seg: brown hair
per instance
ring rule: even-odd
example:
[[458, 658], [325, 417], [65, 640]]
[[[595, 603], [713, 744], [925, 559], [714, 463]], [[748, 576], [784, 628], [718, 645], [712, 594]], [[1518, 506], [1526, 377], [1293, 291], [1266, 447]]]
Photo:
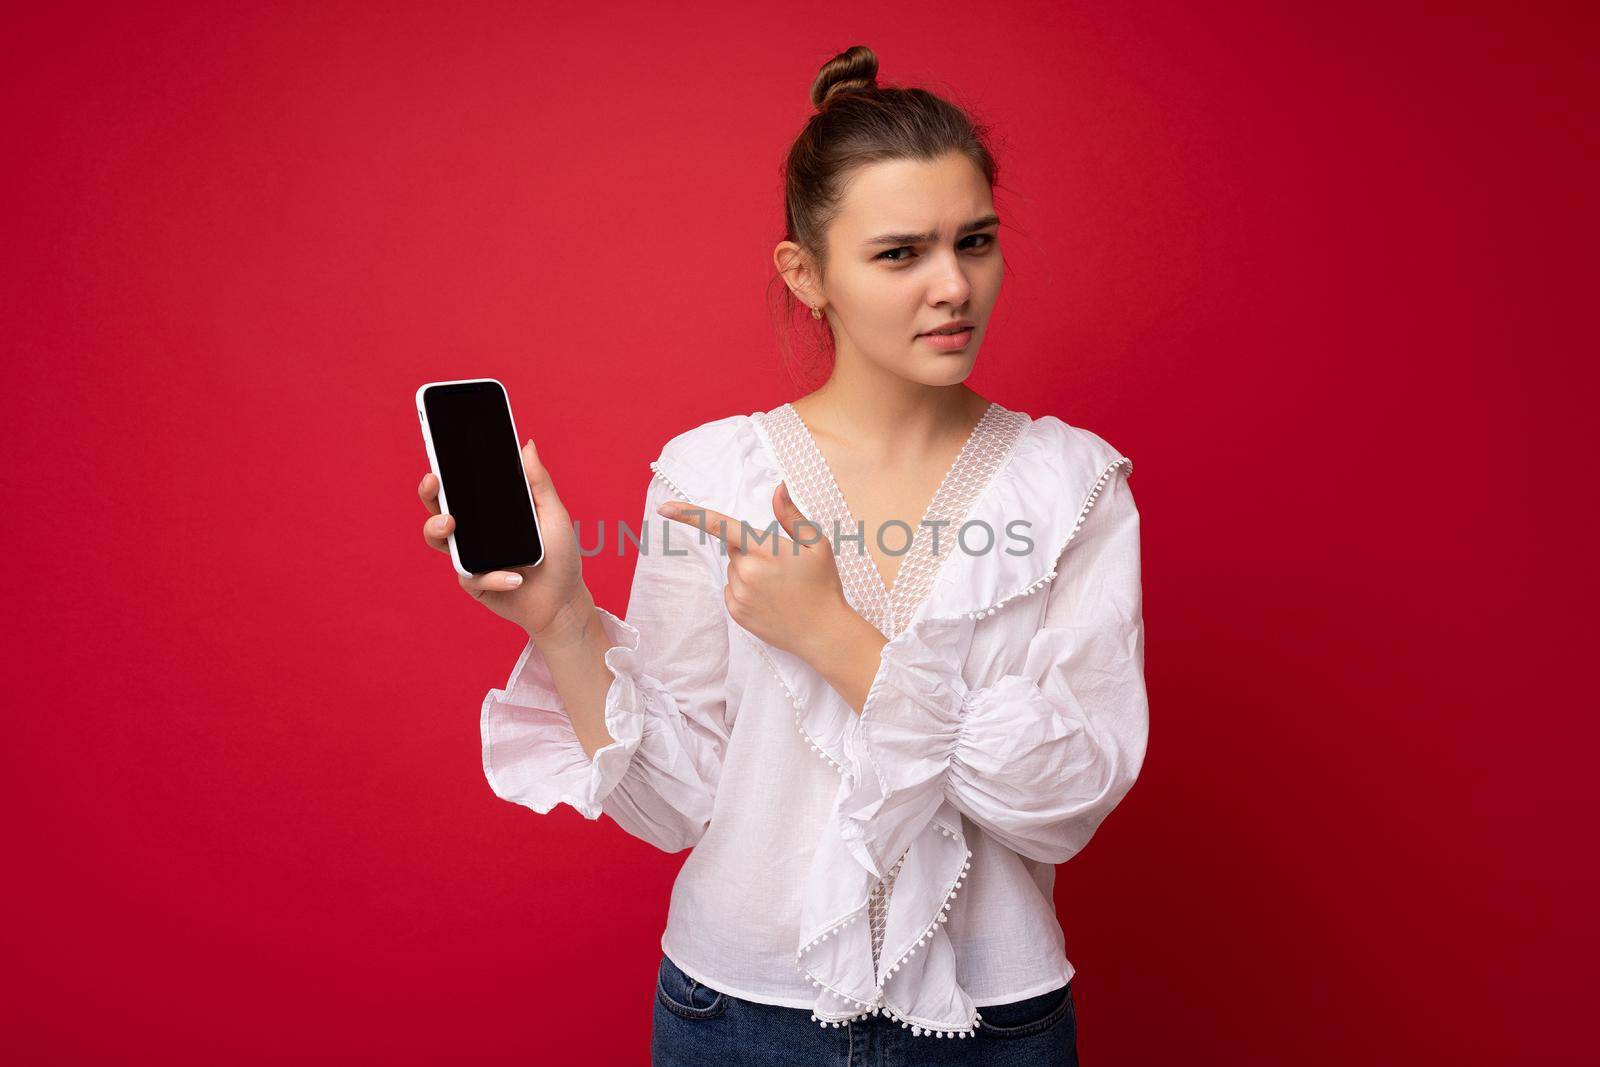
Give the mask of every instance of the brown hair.
[[[878, 60], [870, 48], [856, 44], [824, 63], [811, 85], [810, 100], [816, 109], [792, 145], [782, 166], [785, 218], [784, 240], [793, 241], [808, 253], [819, 278], [824, 275], [828, 252], [825, 233], [838, 214], [846, 183], [854, 170], [879, 161], [908, 159], [930, 161], [953, 151], [966, 155], [995, 187], [997, 170], [988, 127], [974, 121], [966, 110], [924, 89], [877, 85]], [[789, 341], [796, 314], [803, 306], [779, 275], [782, 292], [780, 343], [792, 375], [797, 367]], [[806, 309], [801, 319], [819, 328], [814, 347], [824, 363], [831, 359], [833, 338], [825, 320], [816, 323]]]

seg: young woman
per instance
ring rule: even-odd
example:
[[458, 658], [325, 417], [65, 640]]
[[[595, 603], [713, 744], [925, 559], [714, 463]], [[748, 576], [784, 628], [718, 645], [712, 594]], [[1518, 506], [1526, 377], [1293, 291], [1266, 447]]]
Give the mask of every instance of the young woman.
[[[966, 386], [1003, 280], [992, 191], [996, 166], [972, 122], [955, 106], [921, 90], [876, 86], [876, 57], [858, 45], [825, 64], [811, 89], [817, 109], [787, 158], [787, 233], [774, 255], [789, 292], [830, 328], [835, 362], [822, 388], [772, 410], [714, 420], [671, 439], [651, 466], [644, 531], [625, 621], [595, 604], [585, 587], [571, 521], [530, 440], [522, 457], [549, 544], [541, 567], [461, 581], [476, 598], [530, 636], [505, 688], [489, 691], [481, 716], [484, 769], [495, 794], [543, 813], [564, 802], [593, 820], [603, 811], [629, 832], [669, 852], [692, 848], [672, 891], [656, 994], [652, 1049], [655, 1064], [850, 1064], [896, 1055], [915, 1063], [1076, 1063], [1071, 977], [1052, 897], [1055, 866], [1076, 854], [1135, 781], [1147, 742], [1138, 514], [1127, 484], [1131, 462], [1093, 432], [989, 402]], [[432, 475], [422, 482], [428, 543], [443, 551], [451, 520], [439, 515]]]

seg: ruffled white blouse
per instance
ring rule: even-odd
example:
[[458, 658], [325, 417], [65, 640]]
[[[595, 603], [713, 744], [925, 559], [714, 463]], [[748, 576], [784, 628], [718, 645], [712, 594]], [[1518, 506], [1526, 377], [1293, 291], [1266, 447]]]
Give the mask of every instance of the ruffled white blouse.
[[[711, 421], [672, 438], [653, 463], [626, 620], [599, 609], [610, 642], [605, 722], [614, 742], [586, 757], [537, 647], [528, 643], [504, 688], [487, 692], [480, 719], [484, 771], [495, 794], [544, 814], [561, 802], [596, 820], [602, 811], [633, 835], [671, 853], [692, 847], [674, 885], [661, 948], [686, 974], [717, 989], [756, 1002], [809, 1009], [822, 1026], [882, 1013], [922, 1036], [969, 1037], [981, 1023], [980, 1009], [1057, 989], [1074, 975], [1052, 900], [1055, 866], [1078, 853], [1136, 780], [1148, 740], [1138, 514], [1128, 483], [1132, 463], [1093, 431], [991, 404], [957, 456], [909, 542], [890, 589], [858, 536], [877, 537], [853, 517], [816, 445], [793, 406]], [[859, 716], [803, 659], [769, 646], [735, 623], [724, 606], [727, 560], [722, 542], [655, 514], [658, 503], [679, 498], [768, 529], [777, 482], [832, 542], [848, 602], [889, 639]], [[899, 548], [893, 523], [881, 535], [889, 553]]]

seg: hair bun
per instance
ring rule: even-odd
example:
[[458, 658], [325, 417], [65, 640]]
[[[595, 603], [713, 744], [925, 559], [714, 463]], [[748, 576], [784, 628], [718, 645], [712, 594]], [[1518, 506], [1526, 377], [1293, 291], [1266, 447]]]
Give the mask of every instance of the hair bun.
[[818, 111], [825, 110], [829, 102], [842, 93], [877, 88], [878, 61], [871, 49], [862, 45], [854, 45], [823, 64], [813, 83], [810, 96], [811, 101]]

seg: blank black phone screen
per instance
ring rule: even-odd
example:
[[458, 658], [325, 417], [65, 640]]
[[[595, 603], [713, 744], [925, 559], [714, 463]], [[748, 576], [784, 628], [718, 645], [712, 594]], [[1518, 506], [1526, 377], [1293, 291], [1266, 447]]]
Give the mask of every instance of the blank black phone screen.
[[534, 565], [542, 559], [543, 551], [507, 397], [499, 382], [458, 382], [426, 388], [422, 396], [447, 512], [455, 518], [455, 544], [461, 564], [472, 573]]

